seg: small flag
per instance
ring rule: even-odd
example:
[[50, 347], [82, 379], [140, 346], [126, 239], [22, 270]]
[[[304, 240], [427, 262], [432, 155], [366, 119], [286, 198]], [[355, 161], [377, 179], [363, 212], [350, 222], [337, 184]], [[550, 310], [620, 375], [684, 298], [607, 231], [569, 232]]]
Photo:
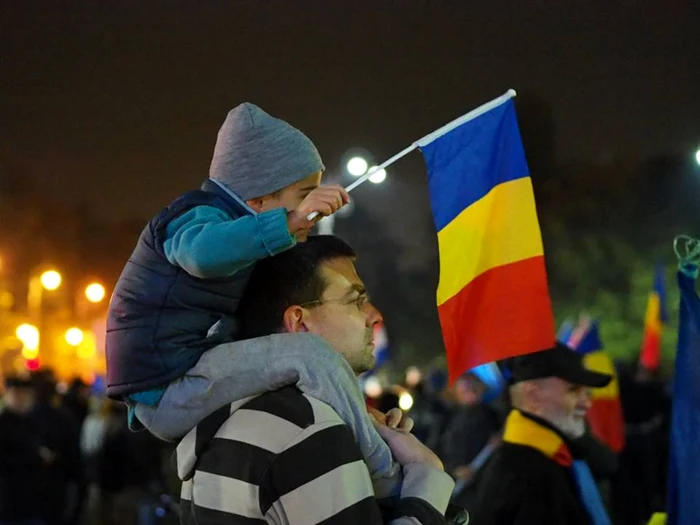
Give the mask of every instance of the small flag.
[[506, 387], [506, 381], [497, 364], [498, 363], [492, 362], [477, 366], [469, 371], [475, 376], [485, 385], [486, 389], [482, 401], [487, 403], [499, 397]]
[[656, 269], [653, 289], [649, 296], [645, 318], [644, 333], [643, 341], [640, 356], [640, 362], [644, 368], [651, 371], [655, 371], [660, 366], [661, 348], [661, 337], [663, 325], [668, 319], [665, 301], [666, 296], [664, 278], [664, 270], [662, 265], [658, 265]]
[[375, 357], [375, 368], [383, 365], [389, 359], [389, 341], [386, 329], [383, 323], [375, 324], [374, 331], [374, 348], [373, 353]]
[[566, 319], [562, 324], [559, 329], [557, 333], [556, 339], [561, 342], [568, 345], [568, 342], [572, 335], [575, 329], [575, 325], [571, 319]]
[[427, 166], [431, 207], [438, 234], [440, 273], [437, 301], [451, 382], [467, 371], [481, 364], [550, 348], [555, 344], [555, 328], [548, 288], [543, 249], [532, 185], [518, 127], [513, 101], [507, 98], [483, 110], [477, 110], [417, 142]]
[[568, 343], [574, 350], [584, 356], [584, 366], [591, 370], [613, 376], [613, 380], [605, 387], [592, 389], [591, 406], [587, 414], [587, 420], [593, 434], [616, 452], [620, 452], [623, 448], [625, 443], [625, 427], [619, 391], [618, 381], [613, 363], [608, 353], [604, 351], [599, 332], [599, 323], [586, 318], [579, 325], [572, 335], [572, 340]]
[[694, 278], [679, 271], [678, 279], [681, 295], [679, 330], [675, 367], [669, 469], [669, 490], [667, 506], [669, 525], [696, 525], [700, 523], [700, 450], [698, 443], [700, 432], [700, 353], [700, 298], [696, 292]]

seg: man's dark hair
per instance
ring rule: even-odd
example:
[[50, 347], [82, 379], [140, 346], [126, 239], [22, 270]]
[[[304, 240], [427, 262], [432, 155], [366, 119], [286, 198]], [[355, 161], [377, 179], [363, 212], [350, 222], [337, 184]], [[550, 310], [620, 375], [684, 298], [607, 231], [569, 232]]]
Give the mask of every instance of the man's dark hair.
[[355, 252], [347, 243], [337, 237], [329, 235], [317, 235], [280, 254], [258, 261], [253, 271], [239, 309], [242, 323], [241, 338], [253, 338], [280, 332], [283, 321], [283, 314], [290, 305], [303, 304], [319, 300], [327, 285], [320, 274], [320, 264], [330, 260], [340, 258], [356, 258]]

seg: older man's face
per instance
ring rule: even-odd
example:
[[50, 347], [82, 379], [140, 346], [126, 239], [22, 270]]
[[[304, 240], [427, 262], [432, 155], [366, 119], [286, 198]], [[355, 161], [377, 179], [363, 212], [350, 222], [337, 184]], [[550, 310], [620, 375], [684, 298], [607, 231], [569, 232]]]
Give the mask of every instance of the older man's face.
[[574, 385], [560, 378], [551, 377], [543, 380], [540, 395], [542, 406], [547, 415], [547, 419], [564, 433], [573, 438], [581, 437], [585, 431], [585, 416], [591, 405], [591, 393], [590, 388]]
[[381, 314], [370, 302], [363, 283], [358, 275], [351, 259], [345, 258], [338, 258], [323, 263], [320, 269], [320, 274], [327, 285], [318, 303], [304, 307], [303, 324], [307, 330], [320, 336], [330, 343], [333, 348], [344, 357], [357, 375], [370, 370], [375, 365], [373, 333], [374, 326], [382, 320]]

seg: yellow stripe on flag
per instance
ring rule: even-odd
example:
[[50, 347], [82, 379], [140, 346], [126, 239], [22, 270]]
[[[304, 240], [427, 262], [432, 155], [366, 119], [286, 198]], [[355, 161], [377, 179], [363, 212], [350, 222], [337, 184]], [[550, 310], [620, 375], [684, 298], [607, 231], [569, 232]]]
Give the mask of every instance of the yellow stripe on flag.
[[543, 255], [543, 249], [531, 180], [528, 176], [495, 186], [487, 195], [464, 210], [438, 233], [440, 265], [440, 279], [437, 294], [437, 304], [441, 305], [459, 292], [475, 278], [492, 268]]
[[589, 370], [613, 376], [613, 380], [605, 387], [592, 389], [592, 399], [610, 399], [619, 397], [619, 389], [614, 367], [611, 358], [603, 351], [596, 351], [584, 355], [584, 366]]
[[661, 310], [660, 298], [658, 294], [654, 292], [652, 292], [649, 297], [645, 318], [645, 329], [653, 332], [654, 333], [661, 333], [662, 327], [660, 310]]

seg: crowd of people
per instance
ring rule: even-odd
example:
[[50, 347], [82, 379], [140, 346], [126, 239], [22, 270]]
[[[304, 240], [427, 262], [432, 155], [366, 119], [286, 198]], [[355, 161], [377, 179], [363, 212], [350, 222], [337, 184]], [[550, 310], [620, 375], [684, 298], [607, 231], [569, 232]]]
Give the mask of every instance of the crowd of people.
[[164, 460], [168, 451], [167, 446], [147, 433], [135, 433], [128, 430], [124, 405], [108, 399], [77, 378], [64, 392], [48, 369], [27, 375], [9, 375], [4, 378], [2, 400], [0, 404], [0, 524], [25, 525], [111, 525], [136, 522], [138, 514], [155, 513], [150, 507], [163, 507], [162, 515], [169, 511], [159, 497], [168, 492]]
[[[0, 415], [0, 523], [30, 525], [89, 525], [177, 523], [179, 492], [169, 460], [174, 447], [143, 432], [133, 432], [128, 428], [126, 405], [111, 400], [76, 378], [62, 394], [50, 371], [23, 376], [5, 376]], [[402, 385], [413, 395], [414, 403], [408, 414], [413, 424], [412, 433], [438, 456], [456, 483], [449, 500], [455, 507], [471, 510], [472, 523], [530, 523], [533, 517], [495, 521], [477, 517], [479, 498], [488, 497], [489, 508], [507, 508], [506, 503], [495, 505], [486, 465], [503, 443], [506, 421], [513, 407], [530, 406], [522, 386], [508, 388], [495, 392], [474, 373], [464, 374], [449, 388], [445, 371], [433, 369]], [[671, 405], [664, 382], [640, 365], [620, 364], [617, 371], [626, 424], [625, 446], [619, 454], [612, 451], [586, 428], [583, 434], [569, 443], [586, 460], [615, 525], [639, 525], [647, 523], [652, 513], [665, 508], [667, 441]], [[514, 459], [496, 476], [497, 486], [506, 487], [510, 476], [540, 476], [540, 469], [519, 463]], [[397, 410], [400, 398], [389, 390], [368, 404], [383, 413]], [[516, 485], [539, 489], [544, 480], [533, 484], [519, 478]], [[560, 523], [556, 517], [537, 516], [537, 523]], [[546, 502], [529, 495], [528, 500], [539, 506]], [[548, 493], [553, 499], [561, 495], [553, 490]], [[511, 499], [517, 493], [509, 490]]]

